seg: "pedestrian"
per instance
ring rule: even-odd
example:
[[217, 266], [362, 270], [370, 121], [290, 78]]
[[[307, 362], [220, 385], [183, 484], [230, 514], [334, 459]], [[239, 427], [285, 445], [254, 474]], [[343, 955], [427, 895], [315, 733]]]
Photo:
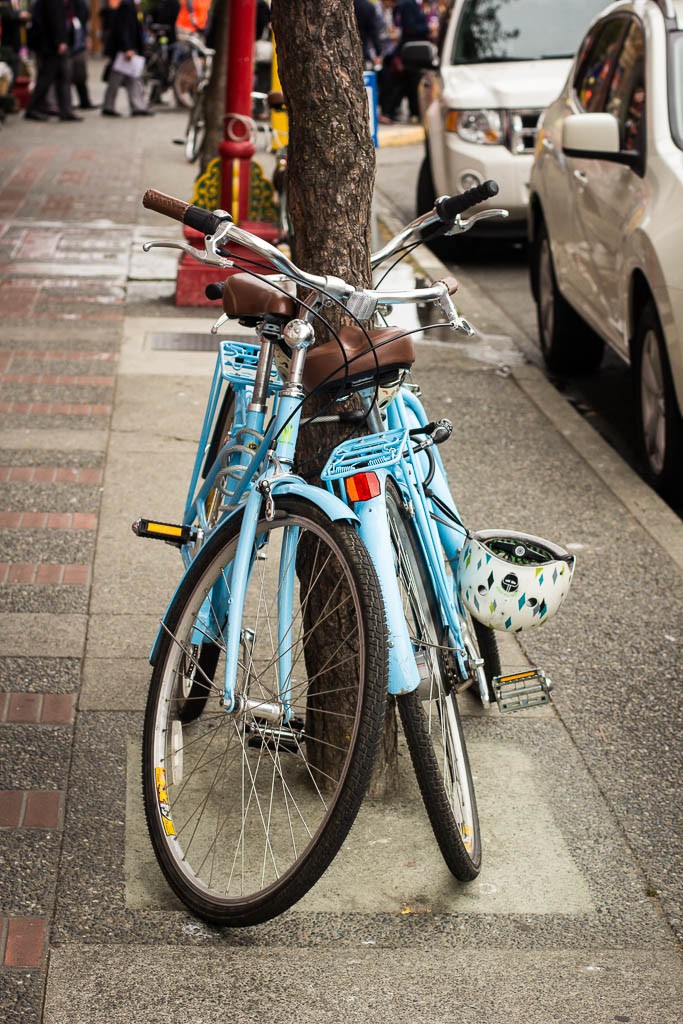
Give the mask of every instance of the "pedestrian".
[[107, 20], [107, 39], [105, 53], [109, 60], [104, 75], [107, 82], [102, 111], [102, 116], [115, 117], [121, 116], [115, 109], [115, 103], [118, 90], [123, 86], [128, 94], [131, 116], [151, 116], [153, 112], [148, 109], [143, 89], [144, 51], [144, 41], [142, 19], [135, 0], [109, 0], [109, 16]]
[[362, 48], [364, 67], [368, 69], [375, 69], [381, 61], [381, 26], [379, 13], [372, 0], [354, 0], [354, 11]]
[[418, 88], [421, 77], [421, 70], [405, 67], [400, 56], [401, 49], [406, 42], [429, 40], [429, 27], [427, 17], [424, 12], [421, 0], [398, 0], [394, 8], [393, 17], [399, 32], [398, 44], [393, 58], [394, 86], [393, 106], [395, 111], [399, 108], [405, 96], [408, 102], [410, 120], [417, 122], [419, 118]]
[[203, 36], [206, 30], [211, 0], [180, 0], [180, 10], [175, 23], [177, 41], [187, 40], [188, 36], [199, 34]]
[[74, 12], [71, 0], [35, 0], [32, 10], [32, 29], [31, 42], [37, 58], [38, 70], [36, 83], [26, 108], [25, 118], [45, 122], [49, 116], [42, 111], [48, 95], [53, 86], [56, 97], [59, 120], [75, 122], [84, 120], [74, 113], [71, 104], [71, 69], [70, 48], [73, 37], [73, 24]]
[[273, 46], [270, 26], [271, 18], [270, 7], [267, 0], [257, 0], [254, 54], [254, 81], [255, 91], [267, 94], [271, 90]]
[[78, 95], [80, 109], [94, 109], [95, 105], [91, 102], [88, 87], [87, 52], [88, 26], [90, 18], [90, 10], [86, 0], [72, 0], [74, 12], [73, 25], [73, 41], [71, 47], [71, 58], [72, 84], [75, 88]]

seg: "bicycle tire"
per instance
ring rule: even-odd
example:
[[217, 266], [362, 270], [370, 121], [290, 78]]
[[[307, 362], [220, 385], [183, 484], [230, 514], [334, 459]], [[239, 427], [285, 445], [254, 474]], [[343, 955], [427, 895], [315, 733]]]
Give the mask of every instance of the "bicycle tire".
[[197, 95], [199, 84], [199, 78], [196, 66], [191, 55], [182, 60], [175, 71], [172, 84], [173, 92], [178, 106], [190, 110], [193, 106]]
[[207, 127], [206, 122], [204, 92], [197, 96], [190, 112], [185, 137], [185, 155], [188, 162], [192, 163], [196, 161], [200, 154], [205, 140]]
[[418, 689], [397, 699], [401, 722], [422, 797], [438, 846], [451, 873], [460, 881], [469, 881], [478, 876], [481, 865], [481, 839], [476, 801], [467, 751], [455, 693], [448, 664], [443, 627], [434, 591], [412, 522], [406, 512], [397, 488], [389, 481], [387, 488], [387, 508], [395, 562], [408, 628], [421, 663], [422, 680]]
[[[142, 768], [144, 804], [150, 836], [159, 865], [174, 892], [194, 914], [217, 925], [244, 926], [264, 922], [292, 906], [318, 880], [340, 848], [356, 816], [369, 781], [384, 721], [387, 673], [386, 630], [379, 582], [366, 550], [350, 523], [330, 521], [314, 504], [294, 496], [278, 497], [273, 521], [260, 518], [244, 609], [238, 690], [249, 707], [229, 715], [222, 707], [223, 625], [228, 612], [219, 611], [216, 596], [225, 582], [243, 519], [239, 514], [204, 545], [191, 565], [168, 613], [153, 674], [144, 720]], [[208, 621], [220, 652], [203, 713], [186, 725], [177, 710], [185, 704], [178, 670], [189, 649], [205, 594], [213, 609]], [[278, 655], [291, 650], [292, 720], [289, 726], [272, 712], [280, 706], [277, 687]], [[292, 578], [296, 566], [294, 614], [283, 632], [268, 617], [277, 607], [279, 578]], [[333, 582], [327, 589], [320, 584], [324, 571]], [[281, 546], [290, 542], [287, 557]]]

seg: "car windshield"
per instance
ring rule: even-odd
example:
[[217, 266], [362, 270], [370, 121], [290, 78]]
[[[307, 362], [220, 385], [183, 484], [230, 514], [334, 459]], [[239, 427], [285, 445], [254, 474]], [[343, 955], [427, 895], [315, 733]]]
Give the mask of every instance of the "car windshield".
[[465, 0], [454, 40], [451, 63], [455, 64], [497, 61], [572, 58], [591, 20], [605, 5], [605, 0]]
[[683, 149], [683, 33], [677, 33], [672, 37], [671, 50], [671, 105], [670, 110], [672, 134], [675, 142], [679, 148]]

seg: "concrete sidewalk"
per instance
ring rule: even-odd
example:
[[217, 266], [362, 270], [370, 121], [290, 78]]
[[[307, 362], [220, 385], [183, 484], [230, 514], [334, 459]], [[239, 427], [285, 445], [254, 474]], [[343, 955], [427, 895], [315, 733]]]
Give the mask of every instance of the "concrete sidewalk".
[[[463, 276], [462, 309], [485, 332], [469, 342], [427, 333], [420, 342], [416, 373], [430, 414], [450, 416], [457, 428], [442, 452], [463, 517], [471, 526], [519, 528], [561, 540], [579, 555], [576, 582], [559, 618], [519, 643], [504, 638], [504, 668], [541, 664], [555, 680], [555, 706], [511, 719], [480, 711], [466, 694], [463, 706], [484, 835], [485, 868], [472, 886], [457, 886], [442, 865], [407, 764], [402, 766], [402, 798], [390, 807], [368, 802], [338, 859], [310, 894], [287, 914], [261, 927], [232, 933], [204, 926], [174, 901], [157, 870], [140, 813], [139, 746], [149, 668], [145, 656], [181, 563], [173, 549], [136, 542], [129, 525], [140, 513], [173, 520], [179, 515], [214, 356], [195, 346], [215, 318], [211, 310], [179, 310], [172, 304], [176, 257], [140, 254], [141, 240], [179, 232], [139, 204], [147, 186], [189, 198], [194, 172], [172, 140], [183, 135], [184, 115], [166, 110], [152, 118], [109, 121], [93, 111], [81, 125], [8, 121], [0, 134], [0, 453], [2, 552], [0, 560], [0, 847], [4, 872], [0, 913], [0, 1016], [3, 1021], [77, 1024], [237, 1021], [455, 1022], [473, 1018], [491, 1024], [644, 1022], [678, 1024], [682, 1006], [680, 685], [683, 527], [524, 360], [493, 302]], [[380, 152], [376, 205], [381, 219], [390, 222], [382, 164]], [[424, 272], [437, 277], [441, 270], [426, 251], [420, 258]]]

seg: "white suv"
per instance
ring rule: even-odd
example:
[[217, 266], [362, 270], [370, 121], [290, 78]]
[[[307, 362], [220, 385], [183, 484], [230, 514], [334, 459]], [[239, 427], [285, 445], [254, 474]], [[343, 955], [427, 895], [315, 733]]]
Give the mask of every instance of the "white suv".
[[647, 477], [662, 494], [675, 502], [683, 501], [683, 80], [683, 0], [621, 0], [609, 6], [591, 26], [581, 46], [562, 95], [546, 110], [540, 126], [531, 180], [529, 215], [532, 289], [537, 306], [540, 343], [548, 368], [561, 373], [588, 372], [599, 366], [605, 342], [633, 366], [635, 409]]
[[605, 6], [603, 0], [454, 0], [439, 57], [429, 43], [410, 43], [402, 52], [407, 64], [438, 72], [424, 80], [420, 92], [420, 105], [426, 136], [426, 154], [418, 177], [417, 214], [430, 210], [437, 195], [457, 193], [493, 177], [501, 188], [492, 205], [509, 209], [509, 219], [488, 221], [477, 232], [525, 235], [529, 173], [536, 137], [537, 122], [544, 107], [558, 95], [566, 78], [577, 44], [593, 16]]

